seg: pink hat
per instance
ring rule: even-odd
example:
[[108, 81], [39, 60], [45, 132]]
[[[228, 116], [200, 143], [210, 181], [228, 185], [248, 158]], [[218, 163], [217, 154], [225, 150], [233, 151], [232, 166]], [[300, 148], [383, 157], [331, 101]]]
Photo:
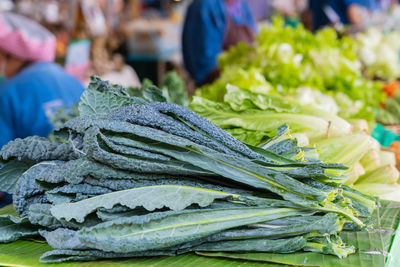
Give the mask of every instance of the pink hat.
[[6, 12], [0, 12], [0, 49], [7, 53], [25, 60], [34, 61], [53, 61], [55, 57], [56, 45], [56, 40], [54, 35], [38, 23], [25, 17], [14, 13]]

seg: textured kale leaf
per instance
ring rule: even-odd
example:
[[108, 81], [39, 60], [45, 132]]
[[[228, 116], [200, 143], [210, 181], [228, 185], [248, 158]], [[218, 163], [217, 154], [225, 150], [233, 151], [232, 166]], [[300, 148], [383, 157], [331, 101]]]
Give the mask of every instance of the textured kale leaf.
[[109, 183], [113, 183], [112, 180], [118, 179], [131, 180], [152, 180], [156, 181], [164, 179], [170, 179], [182, 177], [183, 176], [174, 176], [166, 174], [142, 173], [136, 172], [132, 172], [125, 170], [115, 169], [109, 166], [93, 160], [83, 157], [82, 158], [66, 163], [62, 171], [62, 175], [68, 183], [74, 184], [78, 184], [85, 180], [87, 176], [88, 177], [92, 177], [96, 179], [103, 180], [110, 180]]
[[123, 106], [140, 103], [136, 98], [132, 98], [124, 96], [117, 95], [113, 93], [108, 91], [104, 92], [100, 92], [95, 90], [88, 90], [83, 93], [81, 97], [81, 101], [79, 105], [79, 111], [80, 115], [106, 115], [112, 111], [119, 108]]
[[22, 175], [19, 179], [15, 187], [13, 202], [16, 212], [22, 216], [27, 216], [30, 205], [37, 203], [47, 203], [47, 199], [45, 195], [44, 196], [44, 191], [38, 188], [35, 182], [35, 178], [41, 175], [45, 170], [55, 165], [51, 162], [42, 162], [33, 166]]
[[23, 237], [33, 236], [38, 234], [38, 229], [30, 224], [28, 218], [21, 218], [10, 215], [0, 215], [0, 243], [6, 243], [13, 242]]
[[86, 177], [84, 180], [85, 183], [97, 186], [100, 186], [108, 188], [114, 191], [119, 191], [123, 190], [149, 186], [160, 185], [178, 185], [185, 186], [208, 189], [227, 192], [231, 193], [244, 194], [249, 194], [250, 192], [245, 190], [235, 189], [230, 187], [226, 187], [214, 184], [207, 180], [205, 177], [203, 182], [201, 178], [195, 179], [193, 177], [165, 176], [160, 175], [158, 179], [153, 179], [152, 180], [153, 176], [149, 176], [149, 180], [145, 175], [142, 179], [99, 179], [92, 177]]
[[48, 263], [57, 263], [69, 261], [92, 261], [100, 259], [127, 258], [141, 257], [162, 256], [175, 256], [176, 254], [172, 251], [164, 250], [166, 251], [150, 251], [131, 253], [120, 253], [106, 252], [99, 250], [55, 250], [44, 253], [40, 259], [41, 262]]
[[22, 139], [18, 138], [10, 142], [3, 147], [0, 152], [0, 163], [5, 163], [12, 160], [25, 161], [30, 161], [37, 162], [53, 160], [70, 160], [78, 158], [80, 156], [73, 148], [70, 144], [66, 143], [52, 142], [45, 138], [40, 137], [36, 136], [33, 136]]
[[46, 196], [49, 201], [54, 204], [60, 204], [66, 202], [74, 202], [86, 199], [92, 197], [112, 192], [110, 189], [99, 186], [95, 186], [87, 184], [69, 184], [54, 188], [45, 192]]
[[63, 226], [62, 222], [57, 220], [57, 219], [52, 216], [50, 211], [51, 205], [49, 204], [44, 204], [36, 203], [38, 204], [34, 204], [30, 205], [28, 214], [28, 218], [31, 224], [41, 226], [46, 228], [47, 229], [56, 229]]
[[188, 163], [177, 161], [168, 161], [154, 160], [150, 161], [137, 157], [129, 156], [129, 157], [118, 154], [114, 152], [105, 150], [107, 148], [101, 146], [98, 140], [97, 135], [101, 133], [98, 127], [91, 127], [86, 131], [84, 141], [87, 152], [87, 157], [98, 162], [104, 162], [108, 165], [114, 168], [119, 169], [137, 172], [148, 173], [168, 174], [175, 175], [207, 175], [208, 172]]
[[[104, 251], [124, 253], [151, 250], [162, 250], [173, 246], [192, 241], [223, 230], [250, 224], [301, 214], [298, 210], [287, 208], [278, 209], [254, 208], [238, 208], [240, 209], [204, 210], [187, 210], [175, 213], [158, 220], [151, 220], [140, 224], [135, 217], [124, 218], [99, 224], [91, 228], [84, 228], [78, 232], [78, 236], [82, 243], [92, 248], [99, 249]], [[139, 218], [142, 223], [144, 218]]]
[[297, 237], [282, 239], [273, 240], [269, 239], [257, 239], [243, 240], [221, 241], [206, 243], [200, 245], [188, 250], [203, 251], [215, 251], [224, 252], [228, 251], [233, 252], [262, 252], [285, 253], [292, 253], [298, 251], [302, 249], [306, 246], [306, 240], [302, 235]]
[[89, 249], [85, 245], [81, 243], [77, 236], [77, 232], [73, 230], [66, 228], [57, 228], [56, 230], [52, 231], [39, 230], [40, 235], [42, 235], [50, 246], [55, 249], [63, 249], [61, 250], [70, 249], [74, 250]]
[[160, 112], [151, 106], [147, 105], [131, 105], [116, 110], [108, 115], [107, 118], [111, 120], [116, 120], [125, 121], [136, 125], [140, 125], [164, 131], [187, 139], [215, 150], [225, 153], [239, 156], [240, 154], [230, 149], [225, 146], [193, 129], [186, 124]]
[[33, 165], [33, 163], [29, 161], [25, 161], [11, 160], [3, 165], [0, 170], [0, 192], [6, 192], [10, 194], [14, 192], [15, 185], [22, 174], [27, 170]]
[[29, 208], [29, 212], [28, 217], [31, 224], [43, 227], [49, 230], [54, 230], [58, 228], [65, 228], [77, 230], [86, 227], [90, 227], [98, 224], [102, 221], [95, 216], [91, 217], [89, 215], [84, 223], [68, 222], [64, 220], [58, 220], [52, 215], [50, 210], [53, 205], [47, 204], [32, 204]]
[[87, 90], [82, 94], [80, 103], [79, 104], [79, 115], [105, 115], [118, 108], [126, 105], [137, 104], [143, 104], [147, 102], [137, 97], [130, 97], [127, 92], [126, 89], [119, 85], [110, 84], [109, 82], [101, 80], [97, 75], [93, 75]]
[[118, 204], [133, 209], [137, 207], [142, 207], [149, 211], [161, 209], [165, 207], [174, 210], [182, 210], [193, 204], [197, 204], [201, 207], [209, 206], [215, 199], [234, 199], [240, 197], [233, 194], [206, 189], [202, 189], [183, 186], [167, 185], [158, 185], [138, 188], [121, 191], [105, 194], [92, 198], [73, 203], [65, 203], [57, 205], [51, 208], [52, 215], [58, 219], [64, 219], [68, 221], [74, 220], [79, 223], [83, 222], [86, 216], [100, 208], [110, 209]]
[[163, 114], [167, 114], [172, 115], [176, 118], [182, 121], [188, 125], [193, 129], [202, 133], [208, 137], [215, 140], [229, 148], [240, 153], [245, 156], [256, 159], [264, 159], [260, 154], [256, 153], [251, 150], [244, 144], [232, 136], [227, 132], [218, 127], [203, 117], [185, 107], [170, 103], [156, 103], [150, 103], [150, 107], [151, 106]]

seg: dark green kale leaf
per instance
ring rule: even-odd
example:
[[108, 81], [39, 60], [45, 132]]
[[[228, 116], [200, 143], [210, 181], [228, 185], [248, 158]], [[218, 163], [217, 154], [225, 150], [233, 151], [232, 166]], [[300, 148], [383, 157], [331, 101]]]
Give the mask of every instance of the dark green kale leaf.
[[28, 218], [21, 218], [10, 215], [0, 215], [0, 243], [8, 243], [13, 242], [23, 237], [34, 236], [38, 234], [38, 228], [30, 224]]
[[87, 89], [81, 96], [81, 100], [79, 104], [79, 111], [80, 115], [105, 115], [118, 108], [124, 106], [134, 104], [143, 104], [147, 102], [137, 97], [133, 97], [129, 96], [125, 88], [119, 85], [110, 84], [109, 82], [101, 80], [97, 75], [91, 76], [91, 81]]
[[18, 138], [10, 142], [3, 147], [0, 152], [0, 163], [5, 163], [12, 160], [25, 161], [30, 161], [37, 162], [53, 160], [61, 160], [65, 161], [79, 158], [80, 156], [78, 152], [74, 150], [74, 149], [70, 144], [66, 143], [52, 142], [45, 138], [36, 136], [33, 136], [22, 139]]
[[13, 199], [14, 209], [15, 207], [16, 212], [22, 216], [28, 216], [29, 206], [36, 203], [47, 203], [47, 199], [42, 189], [39, 189], [35, 182], [35, 178], [41, 175], [45, 170], [54, 166], [56, 164], [53, 162], [42, 162], [33, 166], [22, 175], [19, 179], [15, 187]]
[[10, 194], [14, 192], [15, 185], [22, 174], [27, 170], [33, 165], [33, 162], [29, 161], [25, 161], [11, 160], [3, 165], [0, 170], [0, 192], [6, 192]]
[[59, 263], [69, 261], [92, 261], [100, 259], [127, 258], [141, 257], [164, 256], [176, 256], [175, 252], [166, 250], [164, 251], [150, 251], [130, 253], [120, 253], [106, 252], [99, 250], [55, 250], [44, 253], [40, 259], [41, 262], [48, 263]]

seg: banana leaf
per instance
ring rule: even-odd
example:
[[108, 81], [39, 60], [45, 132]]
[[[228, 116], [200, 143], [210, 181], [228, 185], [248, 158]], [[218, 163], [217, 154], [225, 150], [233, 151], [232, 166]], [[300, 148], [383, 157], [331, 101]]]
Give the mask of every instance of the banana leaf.
[[339, 259], [333, 256], [314, 253], [298, 253], [286, 254], [264, 253], [225, 253], [219, 252], [215, 253], [207, 252], [197, 252], [198, 255], [212, 257], [247, 260], [260, 262], [284, 264], [294, 266], [308, 266], [333, 267], [337, 266], [344, 267], [351, 267], [355, 266], [362, 267], [396, 267], [400, 261], [399, 234], [400, 210], [400, 202], [381, 201], [381, 207], [376, 210], [372, 217], [375, 230], [368, 231], [351, 232], [343, 231], [340, 235], [344, 242], [357, 248], [357, 253], [350, 255], [344, 259]]
[[239, 260], [221, 259], [217, 259], [198, 256], [193, 254], [189, 254], [173, 257], [163, 257], [141, 258], [114, 260], [104, 260], [92, 262], [77, 262], [54, 264], [39, 263], [39, 259], [42, 254], [53, 249], [47, 244], [28, 241], [23, 241], [21, 240], [14, 243], [0, 246], [0, 266], [21, 266], [50, 267], [56, 266], [59, 267], [80, 267], [103, 266], [125, 266], [140, 267], [151, 266], [155, 267], [172, 266], [206, 266], [221, 267], [230, 266], [234, 267], [238, 266], [261, 267], [285, 267], [285, 265], [279, 265], [275, 264], [267, 265], [261, 262], [255, 262]]
[[[233, 267], [238, 266], [259, 266], [274, 267], [297, 266], [310, 266], [333, 267], [339, 266], [376, 267], [394, 267], [399, 266], [400, 256], [400, 234], [394, 238], [394, 234], [399, 232], [398, 228], [400, 219], [400, 203], [396, 202], [381, 201], [381, 207], [372, 215], [376, 230], [372, 232], [348, 232], [344, 231], [341, 235], [343, 241], [349, 244], [361, 248], [356, 253], [344, 259], [340, 259], [333, 256], [314, 253], [274, 254], [270, 253], [247, 253], [243, 254], [233, 253], [209, 253], [201, 252], [201, 255], [187, 254], [174, 257], [160, 257], [125, 259], [123, 260], [107, 260], [92, 262], [76, 262], [54, 265], [59, 267], [112, 266], [208, 266], [218, 267], [227, 266]], [[0, 245], [0, 266], [38, 266], [51, 267], [52, 265], [39, 263], [39, 258], [43, 253], [51, 250], [51, 247], [46, 244], [42, 241], [28, 240], [21, 240], [13, 243]], [[0, 215], [14, 213], [12, 206], [0, 209]]]

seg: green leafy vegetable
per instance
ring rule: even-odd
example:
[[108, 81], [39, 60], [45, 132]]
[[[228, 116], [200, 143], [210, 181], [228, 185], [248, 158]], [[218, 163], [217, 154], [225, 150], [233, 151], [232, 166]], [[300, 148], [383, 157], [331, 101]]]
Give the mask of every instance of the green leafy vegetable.
[[355, 134], [348, 135], [341, 137], [333, 138], [329, 138], [316, 143], [316, 146], [319, 151], [319, 157], [322, 161], [327, 162], [336, 162], [344, 164], [351, 166], [361, 159], [364, 155], [374, 147], [376, 141], [370, 136], [366, 134], [362, 133], [353, 133]]
[[38, 234], [38, 229], [30, 224], [28, 218], [21, 218], [10, 215], [0, 215], [0, 243], [7, 243], [15, 241], [23, 237], [34, 236]]
[[209, 243], [205, 243], [194, 248], [197, 251], [233, 251], [231, 252], [239, 251], [244, 252], [249, 251], [266, 252], [285, 253], [289, 253], [297, 251], [305, 247], [306, 245], [306, 240], [302, 237], [293, 237], [295, 238], [281, 239], [276, 240], [266, 239], [243, 240], [233, 241], [222, 241]]
[[273, 137], [275, 132], [278, 127], [284, 124], [288, 125], [293, 133], [305, 133], [312, 142], [329, 136], [340, 136], [351, 133], [351, 125], [339, 117], [314, 108], [302, 106], [294, 101], [275, 95], [259, 94], [244, 90], [234, 86], [227, 85], [227, 91], [224, 98], [224, 103], [217, 103], [203, 98], [195, 97], [191, 103], [190, 108], [224, 129], [230, 130], [237, 137], [241, 137], [235, 133], [244, 134], [238, 130], [244, 129], [253, 133], [255, 139], [253, 140], [246, 136], [242, 139], [254, 145], [258, 145], [260, 139]]
[[185, 85], [182, 79], [178, 76], [176, 72], [168, 72], [165, 76], [160, 86], [160, 88], [165, 88], [168, 90], [169, 102], [175, 103], [179, 105], [186, 106], [190, 103], [189, 102], [188, 94], [186, 90]]
[[[325, 163], [315, 158], [315, 149], [299, 147], [297, 140], [291, 136], [287, 125], [268, 128], [269, 135], [258, 147], [243, 143], [191, 110], [168, 102], [146, 102], [156, 96], [152, 90], [142, 91], [148, 99], [132, 97], [123, 87], [102, 81], [97, 76], [93, 78], [79, 105], [81, 115], [68, 121], [53, 133], [55, 138], [62, 138], [62, 142], [51, 142], [47, 139], [34, 137], [10, 142], [0, 153], [3, 161], [7, 163], [2, 171], [18, 182], [14, 185], [7, 180], [7, 187], [14, 187], [14, 205], [17, 212], [23, 216], [22, 223], [38, 231], [55, 250], [43, 255], [42, 262], [61, 262], [67, 260], [92, 260], [102, 258], [177, 255], [192, 251], [265, 251], [277, 253], [291, 253], [308, 250], [344, 257], [354, 252], [352, 247], [347, 245], [337, 236], [344, 229], [362, 229], [369, 221], [365, 218], [370, 216], [377, 204], [375, 200], [341, 184], [346, 166], [336, 163]], [[311, 110], [274, 97], [265, 96], [260, 102], [252, 95], [231, 87], [230, 93], [242, 96], [240, 101], [227, 106], [232, 110], [240, 109], [241, 105], [256, 105], [257, 112], [270, 113], [299, 109], [314, 120], [315, 116], [306, 114]], [[12, 241], [25, 235], [21, 228], [13, 223], [4, 240]], [[18, 162], [35, 164], [21, 174], [20, 168], [7, 167]], [[331, 117], [322, 113], [318, 119], [326, 126]], [[332, 128], [332, 133], [347, 125], [337, 119], [337, 126]], [[253, 87], [256, 92], [263, 87]], [[6, 228], [10, 220], [7, 216]]]
[[33, 164], [28, 161], [10, 161], [5, 164], [0, 170], [0, 191], [9, 193], [13, 193], [15, 185], [22, 174], [32, 166], [32, 165]]
[[129, 95], [139, 97], [149, 102], [167, 102], [174, 103], [185, 106], [189, 105], [189, 98], [183, 81], [176, 72], [172, 71], [166, 74], [158, 89], [150, 80], [146, 79], [142, 82], [142, 88], [129, 88], [128, 91]]
[[296, 209], [283, 208], [281, 209], [268, 209], [247, 208], [243, 209], [211, 210], [194, 210], [191, 212], [179, 213], [168, 216], [162, 219], [141, 223], [135, 222], [134, 218], [129, 218], [103, 223], [88, 229], [83, 229], [77, 234], [82, 243], [94, 248], [106, 251], [119, 252], [125, 253], [167, 248], [178, 244], [195, 240], [225, 229], [236, 227], [243, 225], [271, 220], [298, 214]]
[[[362, 65], [356, 53], [357, 42], [348, 37], [339, 37], [333, 29], [326, 28], [314, 34], [308, 31], [301, 25], [294, 27], [284, 26], [283, 19], [275, 18], [271, 26], [262, 28], [256, 38], [256, 42], [254, 46], [243, 44], [233, 47], [220, 56], [218, 65], [221, 70], [221, 77], [212, 84], [202, 88], [195, 94], [209, 100], [221, 102], [226, 94], [226, 85], [231, 84], [258, 94], [277, 94], [297, 98], [297, 92], [307, 88], [320, 91], [329, 97], [333, 97], [338, 103], [333, 105], [339, 115], [347, 119], [354, 118], [365, 119], [372, 123], [374, 119], [374, 109], [379, 107], [380, 102], [384, 100], [384, 95], [381, 89], [381, 84], [366, 78], [362, 75]], [[325, 109], [327, 105], [318, 105], [316, 98], [310, 99], [313, 104]], [[397, 56], [391, 59], [390, 61], [397, 60]], [[309, 101], [300, 101], [304, 103]]]
[[[74, 218], [77, 222], [82, 222], [87, 215], [100, 208], [104, 208], [109, 209], [118, 204], [133, 209], [137, 207], [142, 207], [149, 211], [153, 211], [157, 209], [168, 208], [172, 210], [182, 210], [191, 205], [196, 203], [201, 207], [209, 206], [215, 199], [238, 198], [237, 195], [216, 191], [182, 186], [167, 185], [163, 186], [155, 186], [145, 187], [105, 194], [75, 203], [66, 203], [54, 206], [51, 210], [52, 215], [58, 219], [65, 219], [69, 221]], [[159, 197], [154, 198], [155, 195]]]
[[28, 137], [24, 139], [16, 139], [3, 146], [0, 152], [0, 162], [5, 163], [14, 159], [16, 159], [19, 161], [31, 161], [36, 162], [52, 160], [70, 160], [79, 157], [79, 154], [76, 153], [73, 148], [70, 144], [64, 143], [52, 142], [45, 138], [34, 136], [32, 137]]

